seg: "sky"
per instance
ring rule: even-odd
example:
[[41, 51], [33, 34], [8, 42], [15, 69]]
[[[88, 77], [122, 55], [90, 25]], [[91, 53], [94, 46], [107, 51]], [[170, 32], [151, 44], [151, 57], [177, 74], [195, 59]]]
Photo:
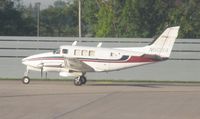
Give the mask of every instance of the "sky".
[[[22, 0], [22, 2], [25, 6], [29, 6], [30, 4], [34, 5], [35, 3], [40, 2], [41, 4], [41, 9], [44, 9], [51, 5], [53, 5], [53, 3], [57, 0]], [[68, 0], [64, 0], [62, 1], [66, 1]]]

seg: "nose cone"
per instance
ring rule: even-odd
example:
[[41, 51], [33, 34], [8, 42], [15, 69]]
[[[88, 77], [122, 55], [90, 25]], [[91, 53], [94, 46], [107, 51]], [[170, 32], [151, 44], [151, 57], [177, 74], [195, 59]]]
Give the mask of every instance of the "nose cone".
[[41, 60], [40, 59], [35, 57], [36, 56], [31, 56], [27, 57], [23, 59], [22, 60], [22, 64], [27, 65], [25, 66], [33, 67], [37, 68], [39, 65], [40, 63], [41, 65]]
[[38, 54], [27, 57], [26, 56], [23, 60], [22, 58], [22, 64], [33, 67], [39, 67], [44, 57], [51, 56], [52, 55], [51, 51], [50, 53], [46, 53]]

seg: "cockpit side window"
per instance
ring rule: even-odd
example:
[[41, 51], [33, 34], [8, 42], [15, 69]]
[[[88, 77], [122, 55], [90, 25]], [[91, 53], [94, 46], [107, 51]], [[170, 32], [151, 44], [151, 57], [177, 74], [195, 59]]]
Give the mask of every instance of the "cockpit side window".
[[53, 51], [53, 54], [60, 54], [60, 49], [57, 49]]

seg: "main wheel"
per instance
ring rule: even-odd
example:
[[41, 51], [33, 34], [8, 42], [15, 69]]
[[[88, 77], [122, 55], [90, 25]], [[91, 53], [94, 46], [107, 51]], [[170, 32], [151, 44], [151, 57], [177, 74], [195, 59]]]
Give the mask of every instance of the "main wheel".
[[74, 79], [74, 85], [77, 86], [81, 86], [82, 84], [81, 77], [78, 77]]
[[22, 78], [23, 85], [24, 84], [29, 84], [30, 82], [30, 78], [26, 76]]

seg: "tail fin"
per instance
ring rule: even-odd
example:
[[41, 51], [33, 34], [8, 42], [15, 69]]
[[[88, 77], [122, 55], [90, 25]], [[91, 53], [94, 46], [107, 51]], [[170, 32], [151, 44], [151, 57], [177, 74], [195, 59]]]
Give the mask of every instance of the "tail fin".
[[148, 54], [157, 55], [161, 57], [163, 57], [168, 58], [170, 55], [175, 41], [178, 35], [178, 33], [180, 26], [175, 26], [177, 27], [171, 27], [166, 29], [153, 43], [149, 46], [147, 46], [148, 48]]

